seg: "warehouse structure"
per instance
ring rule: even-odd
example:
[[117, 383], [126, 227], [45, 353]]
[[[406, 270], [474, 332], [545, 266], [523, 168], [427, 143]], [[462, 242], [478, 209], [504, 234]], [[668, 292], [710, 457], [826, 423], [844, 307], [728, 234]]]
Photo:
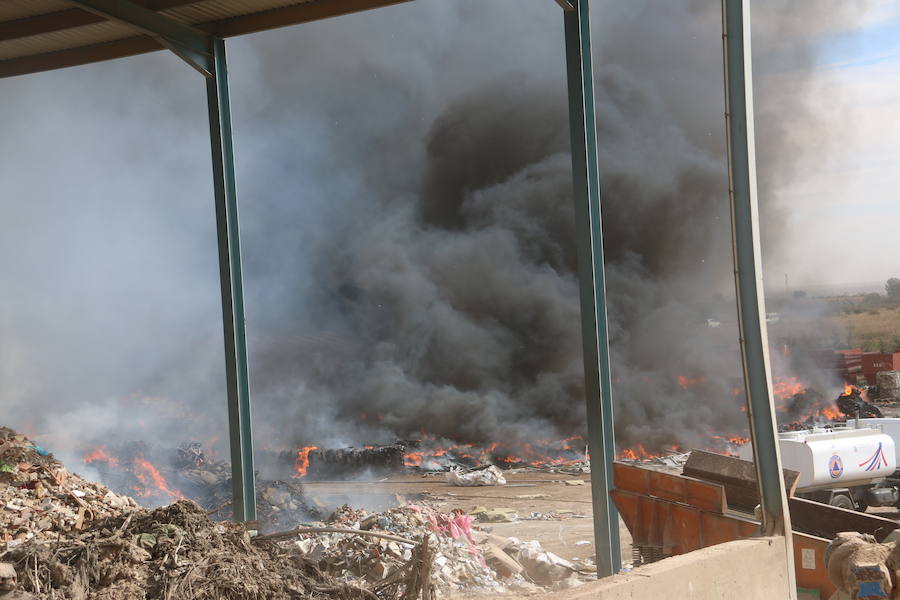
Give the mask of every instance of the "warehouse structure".
[[[224, 331], [235, 517], [244, 521], [256, 518], [247, 350], [245, 336], [240, 240], [224, 38], [407, 2], [406, 0], [6, 0], [0, 3], [0, 79], [168, 49], [194, 68], [205, 81], [208, 101]], [[590, 31], [589, 0], [556, 0], [563, 14], [566, 45], [579, 279], [590, 451], [593, 458], [593, 496], [598, 573], [605, 576], [620, 570], [618, 516], [610, 501], [614, 445], [601, 218], [600, 189]], [[723, 0], [730, 189], [739, 321], [750, 427], [761, 494], [763, 533], [783, 539], [789, 579], [792, 572], [789, 519], [777, 448], [762, 287], [756, 196], [750, 48], [749, 0]]]

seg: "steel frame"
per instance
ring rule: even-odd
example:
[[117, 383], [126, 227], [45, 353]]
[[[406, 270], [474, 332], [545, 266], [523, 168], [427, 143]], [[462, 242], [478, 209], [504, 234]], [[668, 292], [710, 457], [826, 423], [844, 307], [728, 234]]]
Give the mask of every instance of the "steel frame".
[[[555, 0], [564, 10], [578, 260], [589, 440], [593, 464], [592, 490], [598, 573], [606, 576], [620, 570], [618, 515], [610, 500], [614, 444], [599, 176], [588, 0]], [[790, 523], [776, 440], [761, 272], [753, 130], [749, 0], [723, 0], [723, 16], [729, 164], [729, 192], [732, 214], [737, 299], [750, 426], [761, 492], [764, 531], [784, 535], [791, 558]], [[72, 4], [101, 17], [126, 23], [157, 40], [206, 76], [221, 286], [235, 519], [244, 521], [256, 518], [248, 365], [244, 314], [237, 199], [224, 41], [127, 0], [68, 0]], [[152, 50], [147, 41], [139, 39], [116, 42], [135, 46], [124, 50], [121, 55]], [[101, 59], [83, 48], [72, 64]], [[54, 15], [39, 27], [58, 27], [60, 19]], [[347, 12], [359, 8], [349, 2]]]
[[777, 440], [777, 427], [772, 393], [762, 269], [757, 190], [753, 109], [750, 10], [749, 0], [722, 0], [729, 191], [732, 225], [736, 296], [747, 409], [757, 478], [760, 491], [763, 535], [783, 535], [787, 549], [788, 569], [792, 594], [796, 594], [790, 517]]
[[606, 298], [599, 174], [589, 7], [589, 0], [575, 0], [564, 13], [575, 211], [576, 236], [588, 433], [592, 473], [592, 495], [596, 561], [598, 576], [612, 575], [621, 569], [621, 557], [618, 513], [610, 497], [613, 486], [612, 462], [615, 456]]
[[256, 502], [248, 360], [246, 340], [238, 211], [228, 82], [224, 39], [211, 38], [213, 76], [206, 79], [213, 171], [223, 320], [233, 496], [233, 514], [237, 521], [256, 521]]

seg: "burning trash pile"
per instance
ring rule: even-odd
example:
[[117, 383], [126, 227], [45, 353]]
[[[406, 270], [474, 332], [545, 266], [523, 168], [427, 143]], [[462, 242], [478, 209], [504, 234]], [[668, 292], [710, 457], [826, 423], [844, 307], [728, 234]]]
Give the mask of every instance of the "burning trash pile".
[[859, 388], [848, 385], [837, 399], [837, 405], [841, 412], [848, 418], [881, 418], [883, 415], [879, 408], [864, 398], [864, 392]]
[[[280, 533], [252, 536], [246, 525], [212, 521], [208, 510], [184, 498], [154, 510], [140, 507], [136, 501], [67, 471], [53, 456], [10, 429], [0, 428], [0, 527], [4, 535], [0, 547], [0, 597], [12, 590], [14, 597], [62, 600], [138, 598], [176, 600], [188, 599], [367, 598], [374, 600], [430, 600], [453, 590], [485, 590], [494, 592], [537, 589], [538, 585], [560, 588], [579, 584], [595, 570], [589, 562], [575, 564], [543, 550], [538, 542], [494, 537], [473, 527], [473, 517], [458, 510], [446, 515], [424, 504], [412, 504], [373, 514], [343, 506], [326, 519]], [[269, 485], [261, 493], [275, 506], [293, 502], [290, 491]]]
[[[232, 487], [230, 465], [206, 453], [200, 443], [187, 443], [172, 451], [153, 450], [141, 442], [134, 442], [120, 448], [111, 449], [104, 446], [96, 447], [84, 455], [82, 462], [96, 470], [101, 479], [116, 491], [136, 496], [138, 504], [151, 508], [183, 498], [190, 498], [209, 511], [215, 520], [226, 520], [232, 517]], [[291, 527], [300, 521], [322, 517], [318, 508], [309, 504], [298, 481], [257, 479], [257, 511], [261, 530], [265, 532]]]
[[467, 471], [486, 468], [492, 465], [504, 469], [532, 469], [559, 472], [589, 472], [589, 459], [587, 453], [587, 441], [579, 435], [561, 440], [539, 440], [532, 442], [502, 444], [495, 442], [483, 445], [457, 443], [424, 434], [421, 439], [400, 441], [389, 445], [340, 448], [324, 448], [314, 445], [303, 446], [291, 453], [280, 456], [282, 463], [292, 462], [294, 477], [312, 480], [357, 478], [367, 476], [374, 478], [408, 470], [424, 472], [438, 472]]

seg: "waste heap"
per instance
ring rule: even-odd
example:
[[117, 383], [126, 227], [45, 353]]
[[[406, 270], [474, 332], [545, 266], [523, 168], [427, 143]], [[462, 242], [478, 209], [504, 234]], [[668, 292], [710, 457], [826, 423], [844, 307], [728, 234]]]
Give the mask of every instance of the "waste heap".
[[292, 548], [322, 571], [350, 584], [380, 586], [401, 574], [415, 554], [415, 547], [419, 540], [426, 540], [433, 559], [432, 580], [437, 591], [477, 591], [500, 593], [508, 591], [536, 591], [541, 586], [557, 589], [578, 586], [595, 572], [595, 568], [578, 565], [543, 550], [538, 542], [490, 535], [473, 527], [473, 517], [458, 510], [447, 514], [422, 504], [408, 504], [379, 513], [369, 514], [363, 510], [342, 506], [325, 522], [311, 523], [292, 531], [259, 537], [259, 543], [274, 542], [285, 548]]
[[[243, 524], [211, 521], [208, 511], [189, 499], [156, 509], [141, 508], [134, 500], [68, 472], [53, 456], [10, 429], [0, 429], [0, 600], [50, 599], [65, 600], [163, 599], [167, 600], [250, 599], [432, 600], [442, 593], [455, 590], [536, 590], [538, 585], [561, 588], [577, 585], [592, 573], [541, 549], [539, 543], [492, 536], [473, 527], [472, 517], [459, 510], [446, 515], [424, 504], [411, 504], [375, 514], [342, 506], [327, 521], [302, 524], [291, 531], [253, 537]], [[291, 501], [289, 494], [272, 504]]]
[[862, 396], [861, 389], [853, 387], [848, 391], [843, 393], [837, 398], [836, 402], [839, 409], [846, 417], [851, 418], [859, 417], [862, 418], [880, 418], [884, 416], [878, 407], [866, 401]]
[[52, 455], [9, 428], [0, 428], [0, 530], [3, 534], [0, 546], [0, 599], [106, 600], [137, 599], [196, 600], [212, 599], [377, 598], [381, 600], [430, 598], [431, 586], [427, 547], [416, 549], [417, 569], [407, 568], [412, 577], [396, 581], [392, 588], [378, 595], [323, 573], [297, 553], [274, 544], [252, 543], [250, 533], [238, 524], [212, 521], [205, 510], [189, 499], [152, 510], [141, 508], [133, 499], [112, 493], [105, 487], [68, 472]]
[[0, 427], [0, 519], [0, 549], [9, 549], [28, 541], [56, 541], [60, 532], [76, 532], [86, 529], [93, 521], [120, 514], [122, 511], [134, 509], [137, 505], [133, 499], [116, 494], [101, 484], [88, 481], [66, 470], [64, 466], [45, 450], [33, 444], [25, 437], [8, 428]]

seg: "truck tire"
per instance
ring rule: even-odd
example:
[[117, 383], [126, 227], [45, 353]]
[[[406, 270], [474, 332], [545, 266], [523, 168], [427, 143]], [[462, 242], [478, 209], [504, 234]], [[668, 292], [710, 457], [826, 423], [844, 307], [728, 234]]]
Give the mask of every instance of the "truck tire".
[[853, 501], [848, 495], [844, 494], [836, 494], [832, 496], [829, 504], [836, 507], [849, 510], [855, 510], [855, 506]]

